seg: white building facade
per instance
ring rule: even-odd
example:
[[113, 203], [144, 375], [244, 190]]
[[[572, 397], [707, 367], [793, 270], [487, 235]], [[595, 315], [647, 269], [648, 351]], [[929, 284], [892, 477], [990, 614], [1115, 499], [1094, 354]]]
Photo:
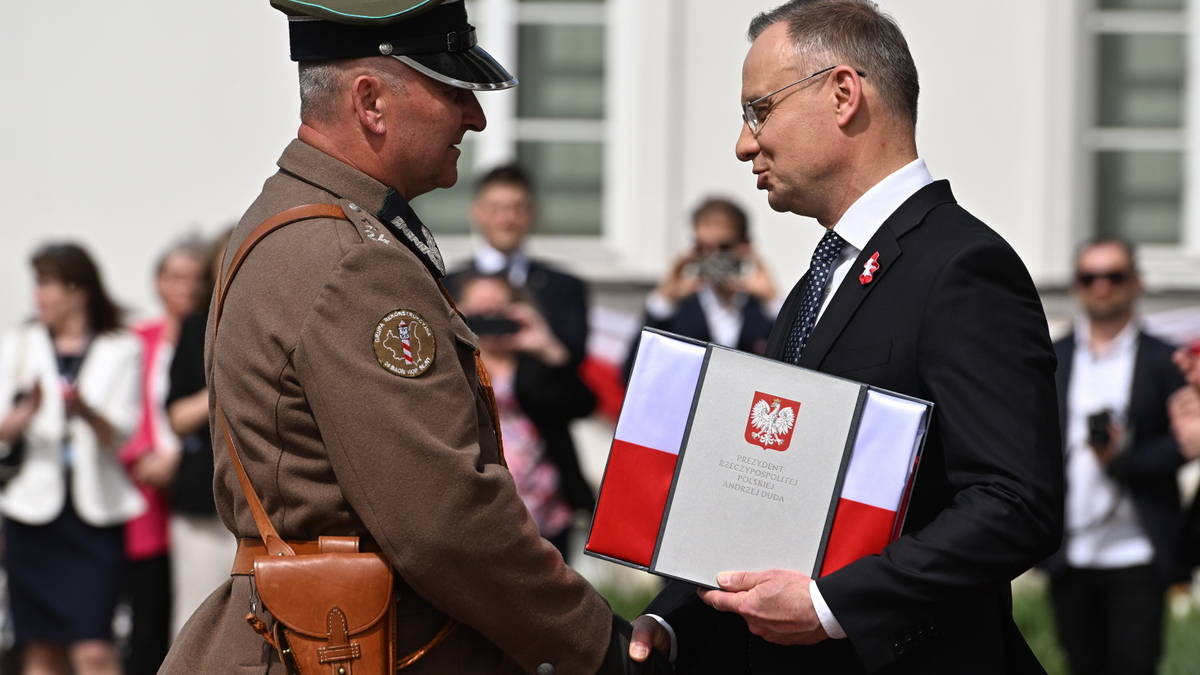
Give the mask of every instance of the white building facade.
[[[32, 312], [29, 254], [42, 241], [79, 240], [96, 255], [115, 297], [137, 312], [156, 312], [150, 281], [155, 258], [170, 242], [190, 231], [212, 233], [235, 221], [253, 198], [298, 124], [295, 66], [287, 60], [286, 21], [263, 0], [212, 0], [201, 7], [118, 0], [75, 8], [66, 18], [54, 3], [24, 3], [0, 20], [0, 44], [11, 80], [0, 113], [0, 242], [0, 325], [12, 325]], [[1097, 233], [1119, 233], [1142, 243], [1142, 264], [1151, 289], [1190, 301], [1200, 284], [1200, 172], [1189, 170], [1190, 158], [1200, 158], [1200, 85], [1200, 58], [1189, 37], [1200, 21], [1184, 0], [1014, 0], [996, 4], [951, 0], [881, 0], [907, 36], [923, 81], [917, 144], [935, 177], [949, 179], [960, 202], [1011, 242], [1043, 289], [1062, 289], [1069, 281], [1074, 248]], [[451, 261], [467, 256], [471, 245], [465, 213], [473, 173], [518, 160], [535, 174], [542, 210], [533, 252], [556, 261], [604, 288], [651, 283], [690, 239], [689, 210], [706, 195], [731, 196], [750, 210], [754, 239], [785, 289], [802, 274], [821, 231], [813, 221], [771, 211], [732, 149], [740, 127], [740, 73], [749, 19], [773, 3], [749, 0], [469, 0], [482, 43], [524, 82], [515, 91], [481, 94], [490, 126], [465, 144], [458, 189], [414, 201]]]

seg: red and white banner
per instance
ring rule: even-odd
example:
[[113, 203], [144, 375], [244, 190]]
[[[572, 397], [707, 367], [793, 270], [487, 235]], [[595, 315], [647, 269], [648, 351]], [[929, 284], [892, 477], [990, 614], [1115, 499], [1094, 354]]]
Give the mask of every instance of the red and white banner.
[[[821, 576], [831, 573], [864, 556], [877, 554], [898, 537], [906, 500], [915, 471], [917, 454], [924, 432], [926, 405], [869, 390], [861, 417], [852, 455], [844, 480], [821, 568]], [[895, 441], [899, 438], [916, 438], [916, 443], [909, 447]]]
[[586, 549], [590, 552], [649, 567], [652, 558], [706, 351], [705, 347], [644, 331], [640, 339], [637, 361], [632, 373], [608, 461]]

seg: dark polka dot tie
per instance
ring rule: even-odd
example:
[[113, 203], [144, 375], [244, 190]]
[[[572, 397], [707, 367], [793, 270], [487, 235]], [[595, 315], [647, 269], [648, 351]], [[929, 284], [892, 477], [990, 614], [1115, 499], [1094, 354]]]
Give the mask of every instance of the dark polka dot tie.
[[794, 364], [798, 362], [815, 325], [833, 264], [847, 242], [832, 230], [828, 230], [820, 241], [813, 254], [807, 276], [801, 305], [787, 340], [784, 356], [784, 360]]

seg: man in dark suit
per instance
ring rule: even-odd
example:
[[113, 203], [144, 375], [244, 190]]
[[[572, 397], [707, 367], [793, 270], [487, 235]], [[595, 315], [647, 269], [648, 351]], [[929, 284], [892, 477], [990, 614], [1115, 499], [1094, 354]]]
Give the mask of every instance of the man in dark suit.
[[1071, 335], [1056, 343], [1058, 397], [1067, 471], [1064, 547], [1042, 565], [1051, 574], [1051, 588], [1060, 639], [1075, 675], [1110, 673], [1153, 675], [1159, 656], [1166, 586], [1189, 578], [1179, 558], [1179, 533], [1182, 517], [1176, 471], [1186, 461], [1169, 423], [1168, 400], [1186, 383], [1171, 358], [1175, 348], [1141, 331], [1133, 309], [1142, 289], [1131, 245], [1119, 239], [1102, 238], [1082, 248], [1077, 258], [1073, 290], [1084, 312]]
[[[520, 391], [541, 392], [540, 396], [524, 396], [521, 403], [525, 413], [539, 422], [553, 462], [558, 468], [561, 494], [574, 509], [593, 511], [596, 499], [580, 468], [578, 457], [569, 429], [570, 419], [591, 413], [596, 401], [578, 377], [578, 367], [585, 357], [589, 329], [587, 289], [580, 279], [527, 256], [523, 249], [536, 216], [532, 182], [526, 173], [514, 164], [491, 170], [479, 180], [469, 216], [481, 238], [472, 261], [445, 276], [445, 285], [456, 298], [465, 280], [482, 275], [503, 275], [513, 289], [528, 295], [535, 310], [532, 317], [514, 317], [523, 329], [514, 334], [513, 350], [520, 354], [516, 375]], [[563, 400], [578, 401], [586, 395], [588, 404], [573, 407], [571, 415], [563, 416], [560, 405], [543, 405], [556, 400], [561, 405]], [[543, 319], [550, 329], [549, 337], [534, 327]], [[522, 344], [522, 340], [537, 336], [537, 344]]]
[[637, 621], [630, 655], [640, 659], [652, 649], [674, 652], [680, 673], [900, 673], [941, 674], [1044, 673], [1011, 619], [1010, 580], [1059, 548], [1062, 524], [1062, 461], [1053, 375], [1055, 360], [1038, 294], [1022, 262], [1004, 240], [957, 204], [946, 181], [933, 181], [914, 146], [918, 74], [897, 24], [865, 0], [792, 1], [755, 19], [743, 72], [744, 124], [736, 154], [751, 165], [773, 209], [814, 217], [826, 230], [806, 275], [783, 304], [766, 355], [932, 401], [936, 405], [902, 535], [880, 554], [865, 557], [815, 581], [799, 570], [724, 572], [715, 580], [723, 590], [701, 591], [673, 581]]
[[766, 266], [751, 246], [748, 218], [743, 210], [732, 201], [721, 198], [707, 198], [692, 213], [693, 246], [677, 259], [647, 298], [644, 325], [761, 355], [765, 352], [767, 342], [778, 308], [776, 287]]

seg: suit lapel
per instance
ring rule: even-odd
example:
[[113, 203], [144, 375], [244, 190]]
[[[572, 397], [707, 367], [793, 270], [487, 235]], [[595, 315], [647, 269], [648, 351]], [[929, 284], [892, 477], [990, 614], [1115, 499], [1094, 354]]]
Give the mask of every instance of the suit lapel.
[[[882, 281], [901, 255], [901, 250], [892, 231], [884, 225], [876, 233], [855, 261], [814, 328], [798, 364], [806, 368], [817, 369], [837, 338], [865, 298]], [[859, 278], [866, 263], [877, 252], [879, 268], [874, 270], [872, 280], [864, 285]]]
[[[889, 272], [899, 259], [902, 252], [898, 239], [921, 222], [934, 207], [955, 201], [947, 180], [933, 182], [919, 190], [887, 218], [856, 259], [814, 328], [799, 362], [800, 366], [816, 370], [867, 296], [881, 283], [885, 283]], [[867, 262], [875, 253], [879, 253], [876, 268], [869, 283], [861, 283], [860, 277]]]

